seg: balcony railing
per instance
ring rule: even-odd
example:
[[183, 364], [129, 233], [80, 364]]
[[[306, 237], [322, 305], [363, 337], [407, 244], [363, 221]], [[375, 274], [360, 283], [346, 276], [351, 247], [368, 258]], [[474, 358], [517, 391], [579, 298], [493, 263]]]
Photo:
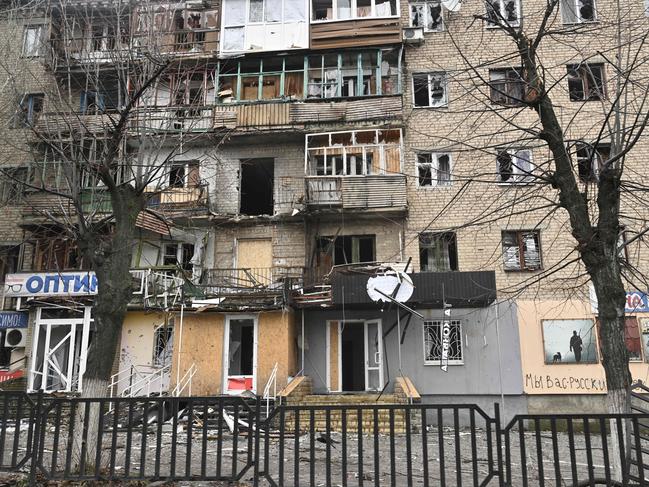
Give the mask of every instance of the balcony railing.
[[131, 130], [139, 132], [202, 132], [217, 129], [236, 127], [237, 113], [232, 109], [227, 108], [222, 109], [212, 106], [174, 106], [170, 107], [142, 107], [138, 109], [131, 123]]
[[406, 180], [404, 175], [369, 175], [367, 176], [306, 176], [306, 182], [307, 204], [312, 207], [341, 207], [345, 209], [369, 209], [373, 208], [394, 209], [403, 209], [407, 208], [406, 193]]
[[183, 187], [174, 187], [162, 189], [151, 194], [147, 204], [149, 208], [168, 209], [187, 209], [206, 208], [208, 205], [208, 184], [202, 181], [200, 184]]
[[271, 267], [267, 268], [235, 268], [209, 269], [203, 272], [200, 286], [206, 295], [212, 295], [256, 293], [280, 294], [287, 290], [295, 289], [301, 286], [304, 269], [300, 267]]

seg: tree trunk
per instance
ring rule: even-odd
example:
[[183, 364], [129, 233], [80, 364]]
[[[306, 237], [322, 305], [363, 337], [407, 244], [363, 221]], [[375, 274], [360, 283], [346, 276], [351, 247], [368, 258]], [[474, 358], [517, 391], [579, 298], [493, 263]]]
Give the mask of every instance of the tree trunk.
[[[111, 198], [114, 223], [109, 232], [104, 229], [93, 229], [81, 237], [82, 250], [91, 263], [97, 276], [98, 290], [93, 306], [94, 334], [88, 352], [87, 366], [83, 378], [83, 388], [81, 396], [85, 398], [105, 398], [108, 394], [108, 388], [120, 333], [128, 305], [132, 298], [131, 279], [130, 271], [137, 216], [144, 206], [144, 196], [126, 184], [114, 188], [111, 192]], [[97, 431], [99, 416], [99, 402], [93, 402], [86, 419], [83, 407], [77, 412], [73, 456], [77, 468], [84, 464], [93, 468], [96, 459]], [[86, 441], [85, 462], [82, 462], [83, 432], [84, 420], [87, 424], [88, 432]]]

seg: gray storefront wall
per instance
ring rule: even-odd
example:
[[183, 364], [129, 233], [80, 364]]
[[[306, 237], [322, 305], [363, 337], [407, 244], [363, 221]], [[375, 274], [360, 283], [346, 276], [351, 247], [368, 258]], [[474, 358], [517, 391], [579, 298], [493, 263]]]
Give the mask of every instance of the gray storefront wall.
[[[313, 379], [314, 393], [327, 393], [326, 366], [327, 321], [364, 320], [381, 319], [384, 337], [384, 382], [389, 382], [386, 391], [392, 393], [395, 376], [409, 377], [421, 395], [423, 403], [450, 404], [477, 404], [491, 415], [495, 401], [501, 404], [505, 417], [527, 412], [526, 401], [523, 395], [523, 383], [518, 330], [515, 305], [508, 302], [475, 308], [451, 308], [451, 319], [461, 320], [463, 340], [463, 365], [449, 365], [448, 372], [444, 372], [439, 365], [424, 365], [424, 320], [413, 315], [401, 346], [401, 371], [399, 367], [398, 335], [396, 327], [389, 331], [397, 320], [397, 309], [376, 302], [359, 309], [305, 310], [305, 357], [304, 372]], [[443, 320], [443, 311], [439, 309], [417, 309], [428, 320]], [[402, 310], [401, 329], [403, 334], [406, 322]]]

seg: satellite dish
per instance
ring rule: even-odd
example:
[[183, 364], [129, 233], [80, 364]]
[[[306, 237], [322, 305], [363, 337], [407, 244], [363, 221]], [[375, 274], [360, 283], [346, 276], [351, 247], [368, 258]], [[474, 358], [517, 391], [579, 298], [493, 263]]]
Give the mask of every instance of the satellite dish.
[[451, 12], [458, 12], [460, 9], [462, 4], [462, 0], [442, 0], [442, 4], [445, 8]]
[[[385, 302], [391, 301], [385, 296], [393, 297], [395, 301], [402, 303], [407, 301], [412, 295], [414, 291], [414, 286], [411, 278], [405, 272], [397, 272], [391, 271], [380, 275], [369, 278], [367, 284], [367, 291], [369, 298], [376, 302], [380, 301]], [[394, 297], [393, 294], [398, 287], [398, 291]]]

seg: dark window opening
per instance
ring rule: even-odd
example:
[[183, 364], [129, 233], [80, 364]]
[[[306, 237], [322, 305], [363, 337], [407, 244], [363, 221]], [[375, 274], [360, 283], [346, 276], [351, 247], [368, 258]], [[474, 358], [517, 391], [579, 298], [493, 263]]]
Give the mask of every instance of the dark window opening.
[[169, 187], [181, 188], [185, 186], [186, 175], [185, 168], [185, 164], [179, 165], [173, 165], [170, 170], [169, 175]]
[[163, 266], [170, 266], [179, 267], [185, 271], [190, 271], [193, 266], [192, 261], [194, 254], [194, 245], [189, 243], [169, 243], [164, 245], [163, 260]]
[[576, 147], [576, 159], [578, 175], [580, 180], [585, 183], [594, 182], [598, 182], [600, 173], [604, 169], [604, 165], [610, 156], [610, 147], [602, 143], [596, 147], [586, 143], [578, 143]]
[[420, 257], [420, 269], [424, 272], [433, 272], [458, 271], [458, 262], [456, 236], [455, 232], [445, 232], [443, 233], [427, 233], [419, 235]]
[[14, 273], [18, 271], [20, 252], [20, 245], [4, 245], [0, 247], [0, 282], [4, 282], [6, 274]]
[[525, 82], [522, 76], [520, 69], [495, 69], [490, 71], [490, 98], [493, 103], [508, 106], [521, 106], [523, 102], [525, 90]]
[[34, 270], [40, 271], [69, 270], [77, 270], [86, 268], [84, 261], [79, 251], [75, 241], [65, 239], [51, 238], [42, 238], [36, 242], [34, 254]]
[[246, 376], [253, 375], [254, 337], [254, 321], [251, 319], [232, 319], [229, 324], [230, 330], [228, 355], [229, 353], [229, 359], [228, 376]]
[[44, 94], [24, 94], [19, 102], [19, 106], [14, 120], [13, 127], [17, 128], [30, 127], [37, 121], [39, 116], [43, 112], [44, 98]]
[[605, 99], [604, 70], [603, 64], [583, 64], [581, 65], [568, 65], [567, 72], [570, 101], [593, 101]]
[[244, 215], [254, 216], [261, 215], [272, 215], [273, 211], [274, 163], [274, 159], [250, 159], [241, 161], [241, 186], [240, 213]]
[[375, 235], [363, 235], [361, 236], [319, 237], [316, 241], [316, 256], [317, 277], [321, 277], [327, 274], [331, 270], [334, 265], [338, 265], [351, 264], [376, 261], [375, 246]]

